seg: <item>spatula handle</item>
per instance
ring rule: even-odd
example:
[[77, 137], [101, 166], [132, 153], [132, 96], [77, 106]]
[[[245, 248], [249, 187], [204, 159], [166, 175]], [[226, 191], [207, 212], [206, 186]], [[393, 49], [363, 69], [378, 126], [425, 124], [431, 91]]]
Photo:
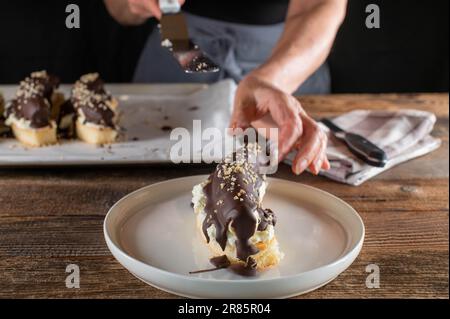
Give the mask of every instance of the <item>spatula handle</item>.
[[363, 137], [357, 134], [351, 133], [345, 133], [345, 140], [351, 152], [359, 158], [370, 165], [378, 167], [384, 167], [387, 162], [387, 156], [385, 152], [380, 148]]

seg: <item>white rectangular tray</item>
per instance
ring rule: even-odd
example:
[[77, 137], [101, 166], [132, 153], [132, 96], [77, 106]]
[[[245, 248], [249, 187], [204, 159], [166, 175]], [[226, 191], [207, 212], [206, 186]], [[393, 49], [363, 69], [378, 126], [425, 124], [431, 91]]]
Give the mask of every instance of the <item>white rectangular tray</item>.
[[[124, 85], [114, 84], [106, 85], [107, 89], [119, 100], [122, 115], [120, 124], [125, 130], [124, 136], [116, 143], [109, 146], [100, 147], [87, 144], [77, 140], [63, 141], [59, 144], [40, 148], [30, 148], [22, 145], [14, 139], [0, 138], [0, 166], [78, 165], [95, 165], [143, 163], [170, 163], [170, 147], [177, 141], [170, 141], [170, 128], [183, 127], [192, 132], [193, 120], [201, 120], [202, 128], [214, 127], [224, 131], [228, 125], [236, 86], [232, 81], [226, 80], [209, 86], [201, 84], [130, 84]], [[13, 96], [17, 86], [0, 86], [0, 91], [7, 100]], [[64, 85], [60, 89], [69, 97], [70, 86]], [[193, 149], [192, 152], [201, 152], [201, 149]]]

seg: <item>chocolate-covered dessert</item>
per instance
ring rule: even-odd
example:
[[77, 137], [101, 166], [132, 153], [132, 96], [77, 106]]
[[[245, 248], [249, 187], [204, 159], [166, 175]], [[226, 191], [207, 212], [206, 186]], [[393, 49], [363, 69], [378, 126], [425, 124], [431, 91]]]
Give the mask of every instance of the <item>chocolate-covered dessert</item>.
[[52, 115], [55, 109], [59, 109], [62, 95], [55, 91], [60, 83], [57, 77], [50, 75], [44, 70], [39, 72], [34, 72], [28, 77], [21, 81], [15, 96], [6, 107], [4, 114], [5, 118], [5, 124], [11, 127], [14, 135], [18, 140], [25, 144], [32, 146], [41, 146], [49, 144], [53, 144], [57, 142], [56, 135], [56, 123]]
[[276, 217], [271, 210], [262, 208], [262, 200], [267, 185], [265, 176], [258, 173], [256, 161], [251, 160], [250, 152], [259, 152], [256, 145], [248, 145], [219, 164], [206, 181], [194, 187], [192, 200], [197, 218], [197, 223], [206, 242], [214, 254], [212, 262], [219, 260], [224, 264], [224, 255], [230, 262], [229, 268], [243, 275], [254, 275], [257, 271], [277, 264], [282, 258], [274, 232]]
[[117, 101], [105, 90], [103, 82], [97, 73], [91, 73], [83, 76], [76, 82], [72, 90], [71, 103], [76, 113], [76, 129], [78, 137], [89, 143], [96, 144], [100, 144], [111, 143], [115, 141], [119, 129], [118, 122]]
[[5, 112], [5, 101], [0, 91], [0, 137], [10, 137], [11, 131], [10, 127], [8, 127], [5, 123], [4, 110]]
[[3, 96], [1, 92], [0, 93], [0, 117], [2, 117], [4, 112], [5, 101]]

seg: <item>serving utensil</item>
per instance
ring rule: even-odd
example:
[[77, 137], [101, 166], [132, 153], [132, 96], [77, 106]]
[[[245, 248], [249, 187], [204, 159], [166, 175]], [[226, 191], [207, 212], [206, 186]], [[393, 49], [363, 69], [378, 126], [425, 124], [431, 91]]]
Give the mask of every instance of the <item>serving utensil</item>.
[[372, 166], [381, 167], [385, 167], [387, 160], [387, 156], [385, 152], [380, 148], [362, 136], [357, 134], [345, 131], [339, 127], [330, 120], [325, 118], [320, 121], [327, 126], [331, 130], [335, 137], [345, 142], [348, 148], [353, 154], [366, 163]]
[[186, 73], [198, 73], [219, 72], [219, 67], [209, 59], [205, 54], [189, 37], [188, 29], [185, 17], [181, 10], [180, 3], [176, 0], [159, 0], [160, 8], [162, 12], [162, 17], [160, 23], [160, 31], [162, 40], [161, 45], [172, 53], [174, 57]]

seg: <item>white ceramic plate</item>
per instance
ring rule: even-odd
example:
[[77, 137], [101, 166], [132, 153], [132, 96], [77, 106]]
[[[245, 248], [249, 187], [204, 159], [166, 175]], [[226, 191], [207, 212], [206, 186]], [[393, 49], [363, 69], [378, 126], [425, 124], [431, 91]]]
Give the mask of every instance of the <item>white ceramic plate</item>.
[[332, 280], [342, 272], [355, 260], [361, 249], [364, 238], [364, 226], [360, 217], [352, 207], [330, 194], [312, 187], [293, 182], [269, 178], [269, 187], [263, 202], [264, 207], [270, 208], [277, 214], [276, 235], [285, 257], [277, 267], [267, 271], [256, 277], [242, 277], [225, 269], [206, 273], [190, 275], [189, 271], [210, 268], [208, 250], [195, 226], [194, 214], [190, 204], [192, 187], [208, 177], [204, 175], [170, 180], [145, 187], [126, 196], [111, 208], [104, 221], [104, 232], [107, 245], [117, 260], [136, 277], [157, 288], [182, 296], [204, 298], [280, 298], [289, 297], [308, 292], [324, 285]]

